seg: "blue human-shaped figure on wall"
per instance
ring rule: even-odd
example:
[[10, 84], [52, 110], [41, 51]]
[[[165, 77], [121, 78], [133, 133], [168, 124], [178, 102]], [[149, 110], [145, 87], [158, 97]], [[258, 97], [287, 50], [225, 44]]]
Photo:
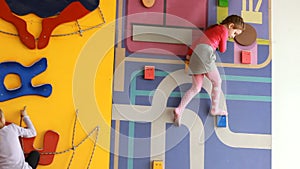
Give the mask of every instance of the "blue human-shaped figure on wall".
[[36, 48], [35, 38], [32, 34], [28, 32], [26, 22], [22, 19], [15, 15], [26, 15], [32, 13], [42, 18], [42, 30], [39, 36], [37, 45], [38, 49], [43, 49], [48, 45], [50, 37], [52, 32], [58, 25], [69, 22], [74, 21], [81, 18], [97, 8], [99, 5], [99, 0], [55, 0], [57, 1], [49, 0], [0, 0], [0, 17], [8, 22], [12, 23], [16, 28], [18, 32], [21, 41], [25, 45], [30, 49]]

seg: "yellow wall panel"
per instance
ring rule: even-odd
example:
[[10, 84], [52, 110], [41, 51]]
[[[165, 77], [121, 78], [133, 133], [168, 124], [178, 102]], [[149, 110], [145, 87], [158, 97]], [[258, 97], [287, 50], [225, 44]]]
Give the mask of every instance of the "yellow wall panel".
[[[52, 94], [47, 98], [35, 95], [28, 95], [5, 101], [0, 102], [0, 108], [4, 111], [7, 121], [13, 122], [19, 125], [19, 110], [26, 105], [28, 114], [29, 114], [37, 130], [38, 134], [34, 143], [36, 148], [42, 148], [44, 131], [53, 130], [59, 133], [60, 137], [57, 149], [57, 151], [63, 151], [72, 147], [72, 140], [73, 126], [76, 115], [75, 111], [78, 109], [78, 115], [74, 143], [75, 146], [79, 143], [99, 124], [100, 130], [94, 156], [92, 160], [90, 168], [101, 169], [109, 168], [109, 151], [112, 95], [113, 57], [113, 46], [115, 30], [113, 22], [115, 20], [116, 6], [115, 1], [103, 0], [99, 6], [105, 18], [106, 23], [96, 28], [89, 30], [83, 32], [82, 37], [79, 34], [66, 36], [51, 37], [48, 46], [43, 49], [37, 49], [31, 50], [26, 48], [21, 42], [17, 36], [0, 33], [0, 63], [5, 62], [14, 61], [28, 67], [42, 58], [47, 58], [47, 69], [31, 80], [33, 85], [48, 84], [52, 85]], [[96, 137], [94, 132], [90, 137], [77, 148], [70, 168], [78, 169], [87, 168], [93, 149], [94, 141]], [[66, 153], [55, 155], [53, 163], [47, 166], [39, 166], [38, 168], [44, 169], [48, 168], [55, 169], [67, 168], [72, 155], [72, 150]], [[78, 20], [81, 28], [86, 29], [103, 22], [101, 15], [97, 9], [84, 17]], [[41, 29], [41, 18], [31, 14], [20, 17], [27, 21], [28, 31], [38, 38]], [[66, 34], [71, 32], [78, 31], [78, 27], [75, 22], [71, 22], [60, 25], [53, 31], [52, 35]], [[0, 20], [0, 31], [16, 34], [15, 28], [4, 20]], [[9, 76], [5, 82], [7, 86], [15, 87], [19, 81], [18, 77]], [[81, 98], [83, 93], [88, 93], [92, 98], [94, 105]], [[81, 79], [91, 77], [89, 82]]]

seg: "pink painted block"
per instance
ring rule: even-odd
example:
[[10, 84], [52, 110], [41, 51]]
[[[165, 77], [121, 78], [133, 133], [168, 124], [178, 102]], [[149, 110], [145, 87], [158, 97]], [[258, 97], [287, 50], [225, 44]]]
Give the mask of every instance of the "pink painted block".
[[[166, 12], [170, 15], [166, 17], [166, 24], [168, 25], [181, 26], [190, 26], [189, 24], [191, 23], [196, 26], [202, 28], [206, 28], [207, 26], [207, 17], [208, 19], [207, 12], [208, 7], [207, 2], [207, 0], [191, 0], [187, 1], [171, 0], [167, 0], [166, 3], [166, 8], [167, 6]], [[178, 22], [178, 20], [174, 20], [173, 15], [182, 18], [182, 19], [188, 21], [186, 22]]]
[[[125, 5], [125, 9], [126, 13], [125, 34], [123, 37], [126, 42], [126, 49], [130, 52], [134, 53], [161, 54], [175, 56], [185, 56], [188, 49], [186, 45], [182, 44], [156, 43], [158, 42], [148, 42], [132, 41], [132, 24], [153, 25], [157, 26], [176, 27], [188, 27], [186, 28], [195, 27], [205, 27], [207, 22], [207, 0], [191, 0], [187, 3], [186, 1], [168, 0], [156, 0], [154, 5], [150, 8], [145, 8], [142, 3], [142, 1], [130, 0]], [[183, 10], [181, 9], [191, 9], [189, 10]]]
[[256, 42], [249, 46], [242, 46], [234, 42], [234, 63], [237, 64], [245, 64], [245, 63], [242, 62], [242, 60], [241, 55], [242, 51], [249, 51], [251, 54], [250, 61], [251, 62], [246, 64], [253, 64], [254, 65], [258, 64], [257, 55], [257, 44]]
[[155, 79], [155, 66], [145, 66], [144, 69], [144, 79], [153, 80]]
[[243, 50], [241, 52], [241, 60], [242, 64], [250, 64], [251, 62], [251, 51]]

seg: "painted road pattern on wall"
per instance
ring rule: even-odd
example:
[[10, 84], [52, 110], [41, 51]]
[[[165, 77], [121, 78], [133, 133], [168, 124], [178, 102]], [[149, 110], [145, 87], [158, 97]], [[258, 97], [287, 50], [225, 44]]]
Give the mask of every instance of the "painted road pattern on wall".
[[[230, 0], [228, 8], [219, 8], [212, 2], [207, 2], [207, 21], [208, 25], [218, 22], [222, 16], [230, 14], [238, 14], [243, 15], [247, 23], [252, 25], [257, 31], [257, 41], [252, 45], [247, 47], [239, 46], [233, 40], [228, 41], [227, 52], [218, 56], [218, 67], [223, 81], [221, 101], [221, 105], [229, 114], [226, 128], [217, 128], [215, 124], [215, 118], [208, 114], [210, 107], [210, 97], [211, 85], [209, 81], [205, 79], [203, 88], [199, 94], [192, 100], [183, 114], [182, 126], [176, 128], [172, 123], [172, 111], [179, 103], [182, 96], [191, 84], [191, 77], [184, 72], [184, 57], [175, 51], [179, 48], [184, 49], [180, 44], [169, 44], [163, 43], [161, 47], [155, 38], [145, 42], [148, 37], [143, 35], [143, 42], [137, 41], [133, 42], [131, 36], [127, 34], [137, 24], [160, 27], [171, 29], [194, 29], [185, 25], [176, 26], [176, 16], [171, 25], [163, 20], [170, 17], [168, 5], [177, 6], [184, 2], [176, 2], [165, 0], [157, 1], [156, 8], [152, 9], [145, 8], [138, 2], [119, 0], [117, 15], [119, 19], [116, 23], [118, 29], [115, 44], [115, 61], [112, 124], [114, 130], [111, 134], [111, 154], [110, 169], [137, 169], [150, 168], [152, 160], [163, 160], [165, 169], [247, 169], [266, 169], [271, 168], [271, 106], [272, 102], [271, 91], [272, 82], [271, 71], [271, 55], [269, 9], [270, 2], [266, 0], [260, 0], [252, 2], [253, 10], [250, 6], [249, 2], [245, 0], [236, 2]], [[251, 64], [243, 64], [236, 60], [238, 53], [242, 50], [251, 50], [253, 55]], [[147, 11], [161, 8], [163, 13], [157, 15], [163, 22], [155, 22], [147, 19]], [[144, 80], [144, 67], [148, 65], [155, 66], [155, 80]], [[142, 48], [144, 43], [150, 46]], [[250, 16], [254, 16], [252, 21]]]

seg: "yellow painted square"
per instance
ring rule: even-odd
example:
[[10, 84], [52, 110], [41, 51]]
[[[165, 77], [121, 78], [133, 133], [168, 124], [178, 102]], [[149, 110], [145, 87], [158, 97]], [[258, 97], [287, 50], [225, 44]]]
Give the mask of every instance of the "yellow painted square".
[[153, 169], [163, 169], [163, 161], [153, 161]]

